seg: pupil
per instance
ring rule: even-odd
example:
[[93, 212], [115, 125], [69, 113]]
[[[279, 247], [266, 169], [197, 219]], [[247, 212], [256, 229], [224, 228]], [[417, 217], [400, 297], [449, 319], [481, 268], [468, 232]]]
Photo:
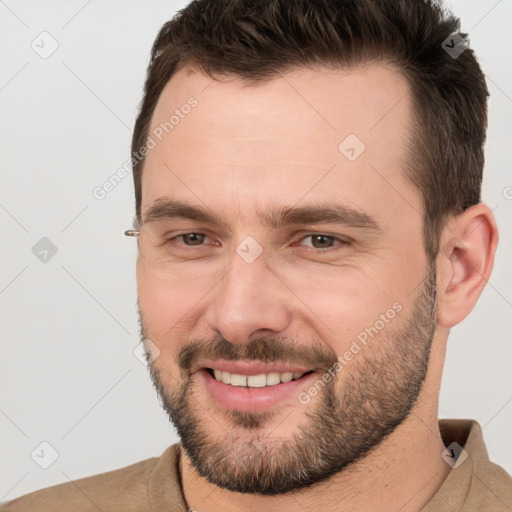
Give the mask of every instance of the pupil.
[[185, 235], [185, 239], [192, 243], [188, 245], [199, 245], [203, 240], [203, 238], [200, 238], [205, 236], [197, 233], [192, 233]]
[[331, 241], [331, 237], [330, 237], [323, 235], [317, 235], [313, 237], [313, 244], [316, 248], [317, 247], [316, 242], [319, 242], [321, 248], [325, 246], [324, 244], [327, 243], [328, 246], [330, 246], [329, 242]]

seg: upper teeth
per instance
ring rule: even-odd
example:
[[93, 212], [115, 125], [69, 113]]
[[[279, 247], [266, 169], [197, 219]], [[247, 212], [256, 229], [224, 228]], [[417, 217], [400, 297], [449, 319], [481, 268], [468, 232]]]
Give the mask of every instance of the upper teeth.
[[217, 380], [233, 386], [246, 387], [261, 387], [270, 386], [291, 381], [291, 380], [298, 379], [305, 374], [301, 372], [282, 372], [284, 373], [273, 372], [265, 374], [253, 375], [250, 376], [232, 373], [215, 369], [214, 370], [214, 375]]

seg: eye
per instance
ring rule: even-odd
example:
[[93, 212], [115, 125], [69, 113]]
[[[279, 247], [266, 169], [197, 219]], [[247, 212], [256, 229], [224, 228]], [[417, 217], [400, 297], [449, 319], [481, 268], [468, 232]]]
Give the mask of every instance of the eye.
[[183, 241], [185, 245], [190, 246], [194, 246], [201, 245], [204, 241], [207, 235], [201, 233], [197, 233], [193, 232], [194, 233], [188, 233], [180, 235], [179, 235], [173, 239], [181, 239], [181, 241]]
[[320, 250], [323, 249], [328, 249], [336, 245], [348, 245], [349, 241], [330, 235], [316, 233], [318, 234], [309, 234], [301, 238], [301, 242], [311, 238], [311, 244], [307, 244], [307, 246]]
[[[297, 245], [304, 245], [320, 251], [331, 248], [335, 246], [339, 246], [348, 245], [351, 241], [331, 235], [318, 233], [314, 233], [302, 237]], [[168, 243], [172, 245], [176, 244], [188, 247], [203, 246], [210, 239], [209, 236], [203, 233], [193, 232], [179, 234], [168, 240]], [[218, 241], [214, 240], [210, 242], [213, 245], [221, 245]], [[310, 243], [303, 244], [303, 241], [310, 239]]]
[[[208, 240], [210, 240], [209, 236], [203, 233], [195, 232], [189, 232], [180, 234], [168, 239], [166, 243], [171, 246], [179, 246], [187, 248], [198, 247], [204, 246]], [[217, 246], [221, 243], [216, 240], [211, 240], [211, 245]]]

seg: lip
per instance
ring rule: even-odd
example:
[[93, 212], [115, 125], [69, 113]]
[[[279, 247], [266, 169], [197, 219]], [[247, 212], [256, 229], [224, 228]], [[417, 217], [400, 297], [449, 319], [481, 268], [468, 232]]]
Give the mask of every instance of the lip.
[[222, 371], [249, 376], [269, 373], [274, 372], [281, 373], [290, 372], [305, 373], [316, 369], [314, 368], [308, 368], [297, 365], [281, 364], [265, 363], [257, 361], [231, 361], [218, 359], [220, 360], [203, 360], [197, 365], [196, 370], [203, 370], [206, 368], [216, 369]]
[[[219, 405], [223, 408], [245, 412], [261, 412], [267, 410], [292, 397], [296, 399], [298, 393], [309, 386], [312, 379], [318, 378], [317, 372], [313, 372], [298, 379], [287, 382], [261, 388], [254, 388], [233, 386], [216, 380], [204, 367], [196, 373], [200, 374], [201, 380], [207, 391]], [[246, 375], [254, 375], [259, 374], [253, 372]], [[268, 364], [264, 366], [268, 369]], [[258, 373], [268, 373], [267, 371], [263, 372]]]

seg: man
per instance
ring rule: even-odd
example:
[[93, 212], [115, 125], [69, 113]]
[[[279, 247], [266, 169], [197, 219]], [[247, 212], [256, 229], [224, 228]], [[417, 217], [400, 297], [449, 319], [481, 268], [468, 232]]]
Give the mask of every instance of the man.
[[484, 77], [454, 18], [435, 3], [418, 0], [308, 1], [304, 0], [204, 1], [193, 2], [162, 28], [155, 43], [132, 145], [137, 226], [126, 234], [138, 237], [137, 275], [141, 328], [154, 385], [181, 439], [161, 456], [115, 471], [31, 493], [4, 506], [5, 511], [79, 510], [168, 511], [273, 510], [384, 511], [509, 510], [512, 504], [510, 476], [489, 460], [479, 424], [470, 420], [438, 420], [438, 398], [448, 332], [471, 312], [491, 273], [498, 235], [492, 212], [480, 199], [488, 95]]

